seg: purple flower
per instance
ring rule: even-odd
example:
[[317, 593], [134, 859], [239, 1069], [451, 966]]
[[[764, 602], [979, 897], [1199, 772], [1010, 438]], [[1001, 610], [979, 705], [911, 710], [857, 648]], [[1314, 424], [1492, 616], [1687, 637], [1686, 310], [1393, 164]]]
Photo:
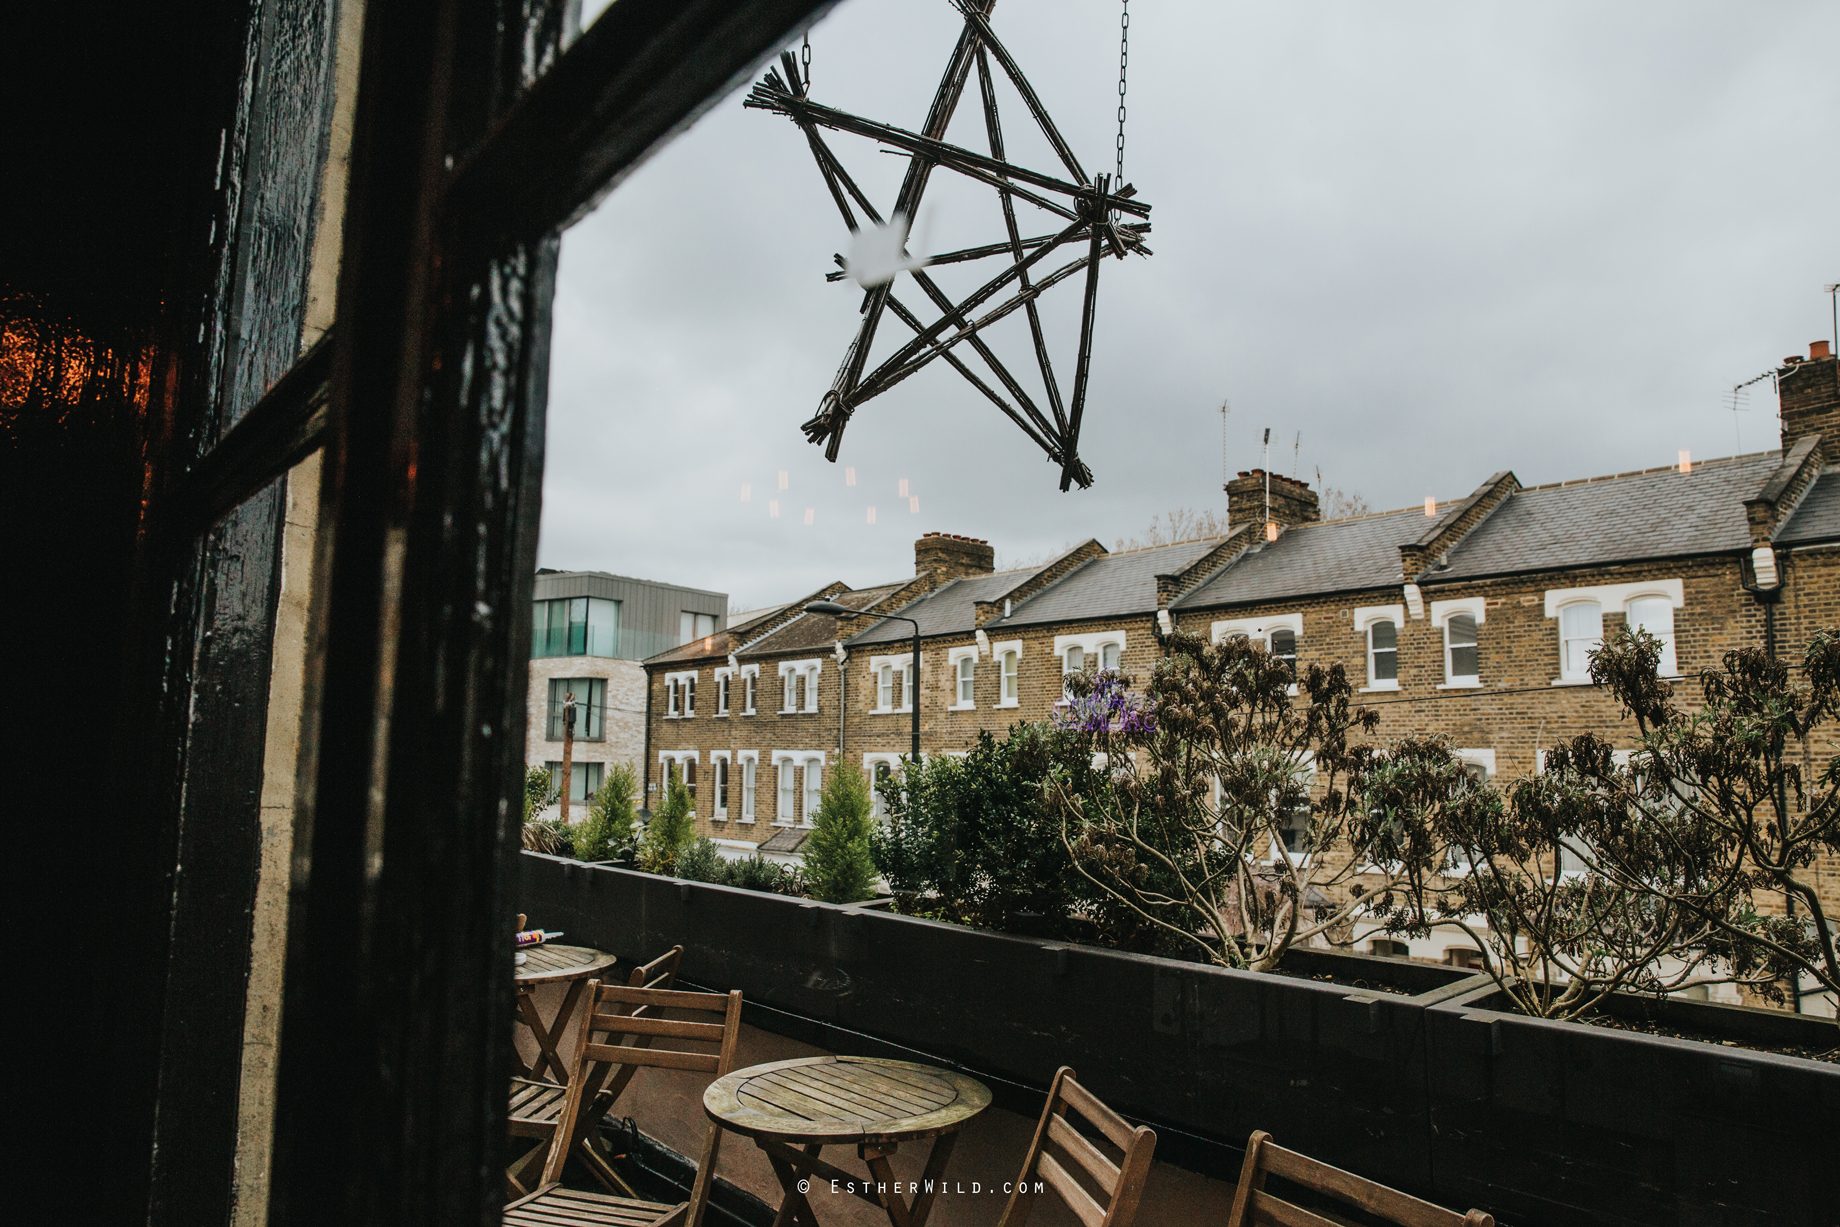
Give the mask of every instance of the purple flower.
[[1154, 705], [1146, 696], [1128, 692], [1119, 676], [1110, 670], [1096, 674], [1091, 691], [1085, 695], [1069, 694], [1057, 705], [1052, 719], [1058, 729], [1092, 733], [1150, 733], [1155, 731]]

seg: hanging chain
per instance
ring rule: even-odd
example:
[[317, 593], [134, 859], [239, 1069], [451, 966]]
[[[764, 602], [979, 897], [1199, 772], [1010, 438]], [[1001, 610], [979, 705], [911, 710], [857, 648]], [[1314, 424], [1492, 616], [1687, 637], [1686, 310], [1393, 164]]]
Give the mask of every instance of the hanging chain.
[[809, 31], [804, 36], [800, 59], [802, 72], [804, 77], [804, 95], [809, 96], [811, 80], [810, 70], [811, 54], [809, 39]]
[[1118, 129], [1116, 140], [1116, 177], [1113, 189], [1115, 191], [1124, 184], [1123, 168], [1125, 143], [1126, 97], [1128, 54], [1129, 0], [1123, 0], [1121, 23], [1120, 71], [1118, 88], [1119, 102], [1117, 111]]

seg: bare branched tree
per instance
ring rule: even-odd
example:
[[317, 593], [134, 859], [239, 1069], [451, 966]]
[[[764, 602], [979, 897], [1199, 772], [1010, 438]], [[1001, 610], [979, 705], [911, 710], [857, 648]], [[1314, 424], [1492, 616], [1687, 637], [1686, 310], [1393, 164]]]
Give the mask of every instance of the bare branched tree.
[[1153, 518], [1145, 533], [1141, 537], [1118, 538], [1114, 549], [1122, 551], [1225, 537], [1229, 530], [1226, 515], [1206, 508], [1198, 509], [1183, 507]]
[[[1822, 724], [1840, 711], [1840, 642], [1830, 630], [1815, 635], [1804, 656], [1806, 686], [1793, 685], [1788, 667], [1754, 648], [1735, 651], [1699, 678], [1705, 702], [1697, 712], [1683, 713], [1656, 672], [1664, 645], [1645, 631], [1625, 627], [1592, 654], [1592, 680], [1609, 688], [1637, 724], [1642, 744], [1625, 758], [1592, 733], [1549, 749], [1542, 773], [1515, 783], [1505, 802], [1446, 811], [1438, 817], [1445, 840], [1466, 851], [1467, 870], [1441, 881], [1430, 878], [1384, 912], [1395, 932], [1421, 932], [1431, 924], [1454, 924], [1476, 936], [1487, 969], [1524, 1011], [1551, 1017], [1576, 1018], [1618, 988], [1661, 994], [1697, 984], [1733, 982], [1780, 1002], [1784, 983], [1805, 973], [1829, 990], [1840, 989], [1835, 927], [1806, 871], [1820, 854], [1840, 851], [1840, 758], [1830, 757], [1816, 781], [1805, 781], [1799, 760]], [[1756, 904], [1764, 891], [1792, 901], [1787, 913], [1765, 914]]]
[[1332, 486], [1324, 485], [1319, 494], [1319, 504], [1325, 519], [1334, 520], [1370, 514], [1372, 509], [1366, 500], [1357, 493]]
[[[1176, 945], [1190, 947], [1220, 965], [1261, 970], [1277, 967], [1289, 946], [1341, 930], [1375, 900], [1442, 864], [1446, 853], [1419, 807], [1445, 804], [1469, 783], [1452, 754], [1434, 742], [1416, 743], [1385, 754], [1351, 740], [1376, 728], [1378, 713], [1352, 705], [1352, 688], [1341, 665], [1312, 666], [1300, 680], [1289, 662], [1240, 637], [1214, 644], [1178, 633], [1140, 701], [1127, 691], [1131, 679], [1108, 673], [1076, 675], [1060, 723], [1079, 731], [1109, 769], [1104, 783], [1077, 793], [1062, 776], [1051, 777], [1047, 790], [1078, 872]], [[1363, 799], [1374, 780], [1391, 780], [1395, 804], [1374, 808]]]

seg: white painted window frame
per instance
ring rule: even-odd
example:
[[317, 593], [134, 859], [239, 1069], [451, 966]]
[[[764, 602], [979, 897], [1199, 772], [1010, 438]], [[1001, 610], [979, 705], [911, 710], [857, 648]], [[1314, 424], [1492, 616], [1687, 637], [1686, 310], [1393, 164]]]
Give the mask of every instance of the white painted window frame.
[[737, 751], [736, 760], [741, 769], [741, 812], [738, 821], [745, 824], [753, 824], [756, 820], [756, 794], [758, 783], [759, 751]]
[[[689, 688], [685, 687], [680, 691], [680, 685], [686, 681], [692, 681], [696, 678], [698, 671], [693, 669], [681, 671], [668, 672], [664, 675], [667, 688], [667, 704], [666, 719], [688, 719], [694, 717], [693, 699]], [[686, 701], [680, 701], [681, 693]]]
[[[1628, 767], [1633, 751], [1628, 750], [1612, 750], [1612, 764], [1621, 767]], [[1583, 877], [1583, 869], [1564, 869], [1564, 849], [1561, 848], [1558, 870], [1561, 878], [1574, 878]], [[1547, 751], [1543, 749], [1535, 750], [1534, 775], [1543, 775]]]
[[782, 682], [782, 695], [783, 701], [787, 686], [793, 687], [790, 693], [796, 697], [799, 685], [803, 685], [803, 701], [800, 705], [784, 704], [781, 709], [782, 714], [817, 712], [819, 679], [822, 671], [822, 657], [780, 662], [778, 672]]
[[713, 715], [718, 718], [729, 716], [732, 702], [732, 682], [736, 670], [726, 667], [714, 669], [712, 682], [716, 698], [716, 709]]
[[[728, 807], [724, 802], [724, 783], [733, 785], [731, 752], [725, 751], [712, 751], [710, 755], [710, 785], [711, 789], [710, 812], [711, 821], [726, 822], [728, 817]], [[725, 770], [729, 770], [729, 779], [724, 781], [721, 773]]]
[[[1558, 619], [1564, 606], [1587, 601], [1596, 601], [1602, 613], [1617, 612], [1628, 618], [1628, 604], [1643, 597], [1667, 598], [1675, 611], [1684, 608], [1684, 582], [1678, 578], [1662, 578], [1620, 584], [1544, 590], [1544, 612], [1547, 619]], [[1564, 669], [1563, 637], [1560, 641], [1560, 676], [1552, 680], [1554, 686], [1590, 684], [1589, 674], [1567, 674]], [[1663, 677], [1679, 677], [1678, 672], [1662, 672]], [[1665, 666], [1671, 663], [1678, 669], [1677, 659], [1671, 662], [1664, 658], [1661, 664]], [[1669, 647], [1674, 647], [1674, 639], [1669, 639]]]
[[[997, 708], [1015, 708], [1020, 706], [1020, 665], [1023, 654], [1023, 640], [1018, 639], [991, 643], [991, 658], [997, 663], [999, 682]], [[1011, 696], [1005, 696], [1004, 689], [1006, 675], [1003, 668], [1003, 661], [1006, 654], [1014, 651], [1016, 656], [1015, 685], [1015, 693]]]
[[1395, 665], [1396, 675], [1398, 671], [1397, 633], [1404, 628], [1405, 608], [1403, 604], [1356, 607], [1353, 612], [1354, 627], [1362, 638], [1364, 667], [1367, 675], [1367, 684], [1360, 688], [1360, 692], [1398, 691], [1401, 687], [1398, 678], [1387, 680], [1375, 680], [1372, 675], [1373, 663], [1370, 629], [1375, 622], [1392, 621], [1396, 631]]
[[759, 664], [749, 664], [741, 667], [739, 675], [743, 689], [743, 715], [755, 715], [757, 711]]
[[[913, 652], [870, 657], [870, 672], [871, 684], [875, 686], [876, 704], [872, 711], [878, 714], [910, 711], [915, 697], [912, 662]], [[903, 687], [904, 704], [897, 706], [885, 705], [880, 680], [881, 670], [886, 665], [896, 673], [905, 675], [906, 681]]]
[[1468, 614], [1473, 617], [1479, 632], [1486, 619], [1486, 600], [1483, 596], [1432, 601], [1430, 613], [1433, 624], [1438, 627], [1444, 639], [1444, 680], [1436, 689], [1470, 689], [1482, 687], [1479, 661], [1477, 674], [1473, 676], [1454, 675], [1451, 671], [1451, 646], [1449, 642], [1449, 619], [1457, 614]]
[[875, 770], [877, 766], [885, 764], [890, 767], [892, 773], [899, 773], [902, 756], [898, 753], [876, 752], [862, 754], [862, 769], [870, 791], [872, 806], [872, 815], [877, 821], [886, 823], [887, 817], [882, 798], [876, 791]]
[[1120, 629], [1069, 635], [1057, 635], [1054, 640], [1054, 654], [1059, 659], [1063, 676], [1068, 672], [1066, 661], [1068, 648], [1079, 647], [1089, 660], [1102, 659], [1101, 648], [1109, 643], [1118, 646], [1120, 658], [1128, 646], [1126, 631]]
[[[1241, 634], [1271, 651], [1271, 632], [1280, 629], [1289, 629], [1300, 644], [1303, 639], [1303, 617], [1301, 613], [1272, 613], [1252, 618], [1216, 620], [1210, 624], [1211, 642], [1218, 644], [1237, 634]], [[1300, 692], [1294, 681], [1288, 689], [1293, 697]]]
[[[796, 770], [804, 767], [809, 763], [816, 762], [821, 774], [826, 765], [826, 756], [823, 750], [777, 750], [770, 752], [772, 765], [778, 770]], [[793, 776], [793, 815], [787, 815], [780, 812], [779, 799], [781, 795], [780, 778], [776, 773], [775, 790], [775, 814], [773, 826], [811, 825], [798, 822], [798, 810], [805, 794], [798, 777]]]
[[[821, 802], [825, 765], [823, 752], [817, 752], [806, 756], [799, 765], [803, 770], [800, 825], [809, 828], [815, 825], [814, 816]], [[816, 783], [814, 786], [814, 769], [816, 773]]]
[[[692, 763], [700, 762], [700, 751], [692, 750], [667, 750], [658, 752], [661, 774], [661, 784], [668, 791], [669, 769], [670, 765], [681, 765], [687, 762]], [[696, 818], [698, 799], [693, 796], [690, 817]]]
[[[948, 650], [948, 661], [952, 690], [951, 694], [952, 702], [948, 704], [946, 710], [975, 710], [975, 675], [978, 652], [976, 643]], [[962, 661], [970, 660], [972, 666], [973, 696], [968, 702], [960, 695], [961, 683], [960, 670]]]
[[[1495, 780], [1497, 773], [1497, 751], [1492, 748], [1459, 748], [1452, 751], [1460, 763], [1482, 766], [1486, 771], [1489, 782]], [[1467, 850], [1453, 846], [1450, 850], [1450, 869], [1453, 874], [1461, 875], [1467, 873], [1472, 865]], [[1458, 609], [1449, 612], [1456, 613], [1469, 612], [1468, 610]]]

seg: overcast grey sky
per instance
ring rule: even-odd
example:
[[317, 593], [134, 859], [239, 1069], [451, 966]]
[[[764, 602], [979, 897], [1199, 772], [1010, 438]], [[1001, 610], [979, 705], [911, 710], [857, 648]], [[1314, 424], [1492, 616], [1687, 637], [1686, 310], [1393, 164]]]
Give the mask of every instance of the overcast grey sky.
[[[1272, 428], [1274, 468], [1301, 474], [1363, 495], [1376, 510], [1459, 496], [1504, 467], [1528, 484], [1731, 454], [1775, 446], [1775, 399], [1766, 381], [1735, 417], [1721, 393], [1831, 332], [1825, 283], [1840, 281], [1839, 4], [1813, 3], [1361, 3], [1138, 0], [1132, 11], [1126, 177], [1153, 208], [1152, 257], [1104, 264], [1082, 450], [1097, 482], [1065, 494], [1041, 452], [957, 375], [938, 363], [858, 410], [834, 467], [798, 432], [831, 382], [857, 321], [860, 290], [823, 280], [848, 238], [796, 127], [728, 97], [565, 237], [556, 311], [541, 565], [610, 571], [728, 592], [738, 607], [788, 600], [835, 578], [858, 586], [911, 573], [913, 538], [930, 529], [991, 539], [1002, 561], [1094, 536], [1109, 545], [1177, 506], [1223, 510], [1220, 402], [1228, 397], [1227, 464], [1258, 465], [1260, 430]], [[961, 23], [945, 0], [847, 0], [811, 32], [814, 100], [911, 129], [919, 127]], [[993, 23], [1089, 172], [1111, 168], [1118, 59], [1118, 0], [1001, 0]], [[930, 188], [914, 246], [928, 253], [1003, 237], [993, 192]], [[906, 161], [834, 133], [830, 142], [887, 212]], [[1057, 361], [1069, 372], [1079, 324], [1077, 282], [1043, 305]], [[1059, 171], [1008, 94], [1003, 109], [1013, 161]], [[974, 91], [948, 138], [984, 149]], [[940, 270], [961, 294], [996, 265]], [[997, 348], [1027, 368], [1026, 334], [1012, 329]], [[896, 292], [916, 307], [921, 296], [904, 277]], [[889, 321], [877, 356], [903, 328]]]

